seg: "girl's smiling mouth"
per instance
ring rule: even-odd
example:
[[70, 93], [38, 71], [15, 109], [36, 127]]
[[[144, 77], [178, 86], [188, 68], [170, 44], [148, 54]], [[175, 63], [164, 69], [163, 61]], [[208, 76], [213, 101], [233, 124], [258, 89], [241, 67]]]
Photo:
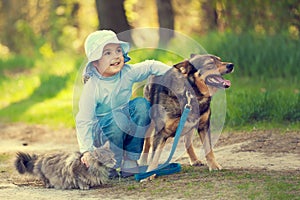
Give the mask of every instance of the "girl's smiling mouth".
[[110, 65], [111, 66], [117, 66], [121, 63], [119, 62], [115, 62]]
[[121, 62], [121, 60], [119, 59], [115, 60], [114, 59], [110, 65], [111, 66], [118, 66]]

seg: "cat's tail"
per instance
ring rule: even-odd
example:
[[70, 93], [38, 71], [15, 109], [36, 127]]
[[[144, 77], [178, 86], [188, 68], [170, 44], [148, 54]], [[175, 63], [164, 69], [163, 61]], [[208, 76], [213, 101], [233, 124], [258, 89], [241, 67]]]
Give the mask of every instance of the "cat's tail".
[[33, 154], [34, 155], [27, 154], [29, 153], [18, 152], [16, 158], [15, 162], [15, 166], [17, 170], [20, 174], [28, 173], [33, 174], [34, 165], [36, 160], [37, 160], [37, 155]]

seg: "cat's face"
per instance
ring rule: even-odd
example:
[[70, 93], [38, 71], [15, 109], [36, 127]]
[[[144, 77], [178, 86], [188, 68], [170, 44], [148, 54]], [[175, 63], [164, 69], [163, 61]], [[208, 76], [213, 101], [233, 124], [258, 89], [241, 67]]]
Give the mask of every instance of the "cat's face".
[[94, 157], [100, 164], [105, 166], [109, 168], [113, 168], [116, 163], [116, 160], [114, 158], [114, 154], [110, 149], [109, 142], [106, 142], [104, 145], [94, 150], [91, 156], [92, 157]]

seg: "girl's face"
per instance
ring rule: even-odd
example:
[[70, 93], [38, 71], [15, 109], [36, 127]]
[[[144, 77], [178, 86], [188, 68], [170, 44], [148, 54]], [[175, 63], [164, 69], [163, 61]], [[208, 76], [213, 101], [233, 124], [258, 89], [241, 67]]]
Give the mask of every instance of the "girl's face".
[[97, 70], [102, 76], [106, 77], [109, 77], [114, 75], [120, 72], [124, 66], [124, 57], [123, 55], [121, 46], [118, 44], [112, 44], [112, 43], [106, 45], [103, 50], [102, 57], [98, 60], [93, 62], [94, 68], [95, 66]]

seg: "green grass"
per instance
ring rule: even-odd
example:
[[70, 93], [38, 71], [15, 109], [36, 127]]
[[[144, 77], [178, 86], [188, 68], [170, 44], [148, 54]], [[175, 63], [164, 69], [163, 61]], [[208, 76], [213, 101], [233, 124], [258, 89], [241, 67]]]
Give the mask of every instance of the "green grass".
[[[269, 36], [255, 35], [251, 33], [238, 35], [229, 33], [220, 34], [211, 33], [204, 36], [196, 38], [207, 52], [220, 56], [223, 60], [235, 63], [235, 73], [225, 76], [232, 81], [232, 87], [226, 91], [226, 117], [225, 128], [234, 129], [251, 129], [255, 128], [262, 129], [276, 128], [287, 129], [300, 129], [300, 103], [299, 99], [300, 93], [300, 70], [299, 66], [300, 58], [298, 54], [299, 41], [290, 38], [284, 34]], [[55, 127], [74, 127], [73, 106], [77, 106], [78, 99], [73, 99], [73, 92], [75, 83], [82, 87], [76, 78], [83, 63], [84, 59], [81, 55], [59, 51], [47, 56], [34, 58], [17, 55], [4, 59], [0, 59], [0, 121], [5, 122], [20, 122], [46, 124]], [[171, 65], [184, 59], [182, 55], [178, 55], [173, 51], [146, 49], [136, 49], [129, 53], [133, 63], [148, 59], [156, 59]], [[142, 95], [141, 87], [136, 91], [136, 95]], [[80, 91], [76, 87], [75, 96], [79, 95]]]
[[226, 91], [227, 103], [227, 108], [226, 127], [245, 128], [275, 128], [292, 129], [299, 128], [300, 114], [299, 115], [300, 105], [300, 99], [299, 83], [297, 80], [280, 78], [274, 79], [265, 79], [235, 78], [232, 82], [232, 87]]
[[[208, 190], [213, 191], [218, 191], [220, 194], [219, 198], [223, 197], [227, 199], [226, 194], [233, 197], [244, 197], [240, 199], [297, 199], [299, 194], [300, 184], [299, 180], [300, 176], [296, 174], [289, 174], [290, 172], [257, 171], [245, 170], [223, 170], [220, 172], [209, 172], [203, 169], [199, 175], [199, 170], [188, 166], [184, 166], [182, 173], [186, 174], [189, 176], [194, 175], [192, 179], [201, 179], [201, 185], [199, 185], [199, 188]], [[195, 184], [191, 186], [196, 188], [196, 182], [191, 181]], [[191, 193], [186, 192], [190, 195], [194, 195]]]
[[205, 168], [193, 167], [184, 165], [181, 172], [167, 176], [158, 177], [154, 181], [141, 184], [132, 179], [123, 179], [113, 182], [112, 188], [118, 188], [118, 193], [133, 194], [138, 194], [142, 196], [151, 196], [151, 198], [184, 199], [299, 199], [300, 191], [300, 175], [297, 171], [291, 172], [286, 171], [282, 172], [278, 171], [250, 170], [235, 169], [210, 172]]
[[228, 60], [235, 63], [238, 68], [237, 69], [240, 76], [256, 77], [273, 78], [284, 78], [299, 77], [300, 71], [299, 65], [300, 61], [300, 57], [298, 53], [298, 49], [300, 45], [300, 40], [291, 39], [286, 33], [281, 33], [273, 35], [264, 35], [252, 33], [251, 32], [239, 34], [234, 34], [230, 32], [226, 32], [224, 33], [210, 33], [203, 37], [195, 37], [198, 42], [210, 53], [218, 55], [224, 60]]
[[22, 67], [23, 60], [19, 61], [19, 57], [16, 57], [16, 61], [13, 66], [11, 61], [2, 61], [1, 69], [0, 84], [1, 93], [0, 114], [1, 121], [10, 122], [18, 122], [20, 121], [28, 123], [47, 124], [51, 126], [62, 126], [73, 127], [74, 123], [72, 109], [72, 102], [74, 83], [77, 73], [78, 63], [77, 59], [73, 59], [71, 55], [59, 52], [49, 59], [47, 58], [35, 59], [34, 62], [30, 60], [31, 66]]

